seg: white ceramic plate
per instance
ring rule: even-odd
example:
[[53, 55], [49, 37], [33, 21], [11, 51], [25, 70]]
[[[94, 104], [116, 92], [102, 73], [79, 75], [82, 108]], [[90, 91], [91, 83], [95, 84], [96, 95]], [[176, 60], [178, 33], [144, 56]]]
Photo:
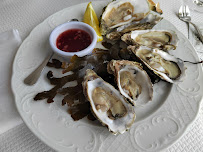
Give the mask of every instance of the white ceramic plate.
[[[48, 38], [50, 33], [56, 26], [65, 22], [73, 18], [77, 18], [82, 20], [87, 3], [82, 4], [70, 7], [56, 13], [48, 18], [34, 29], [21, 45], [16, 55], [13, 65], [12, 87], [15, 97], [16, 105], [19, 112], [24, 121], [30, 129], [38, 138], [57, 151], [80, 152], [88, 152], [92, 151], [109, 152], [115, 151], [119, 152], [144, 151], [158, 151], [167, 147], [176, 141], [185, 131], [195, 118], [199, 110], [203, 89], [203, 76], [201, 66], [199, 65], [186, 64], [187, 68], [185, 80], [177, 85], [171, 85], [164, 82], [160, 82], [154, 86], [154, 96], [153, 101], [141, 107], [136, 107], [137, 120], [129, 131], [121, 135], [114, 136], [104, 127], [103, 127], [96, 122], [91, 122], [85, 118], [76, 122], [75, 123], [67, 112], [67, 106], [61, 106], [61, 101], [62, 97], [57, 96], [54, 103], [48, 104], [44, 101], [33, 101], [33, 97], [39, 92], [53, 88], [48, 82], [45, 77], [46, 73], [49, 69], [45, 70], [37, 84], [33, 86], [26, 86], [23, 82], [24, 78], [29, 74], [42, 62], [46, 55], [50, 50], [48, 43]], [[172, 24], [165, 20], [163, 20], [154, 28], [159, 29], [170, 29], [176, 31], [180, 40], [178, 48], [173, 53], [184, 60], [197, 61], [198, 59], [194, 49], [190, 43]], [[101, 1], [93, 2], [93, 6], [96, 11], [98, 16], [100, 16], [102, 9], [106, 4], [107, 2]], [[61, 73], [54, 70], [56, 75]]]

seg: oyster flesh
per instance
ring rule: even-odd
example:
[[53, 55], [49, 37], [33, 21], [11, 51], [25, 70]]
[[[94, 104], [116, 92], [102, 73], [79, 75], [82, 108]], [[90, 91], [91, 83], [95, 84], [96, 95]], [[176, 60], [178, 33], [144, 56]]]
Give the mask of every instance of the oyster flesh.
[[161, 49], [166, 51], [171, 50], [175, 50], [177, 46], [178, 40], [178, 38], [174, 31], [168, 30], [135, 30], [130, 33], [124, 34], [121, 38], [123, 41], [129, 44], [134, 45], [132, 44], [137, 44], [145, 46], [152, 48], [156, 48]]
[[114, 60], [110, 61], [107, 67], [109, 73], [114, 74], [116, 78], [117, 85], [121, 94], [127, 98], [129, 102], [133, 105], [139, 104], [139, 105], [147, 103], [147, 102], [152, 100], [153, 93], [153, 89], [151, 81], [147, 73], [143, 70], [141, 65], [140, 63], [126, 60]]
[[[121, 28], [118, 28], [111, 32], [106, 35], [106, 38], [110, 40], [117, 41], [115, 40], [120, 40], [121, 36], [126, 33], [136, 30], [141, 30], [152, 29], [155, 24], [154, 24], [147, 22], [145, 23], [139, 24], [141, 23], [135, 24], [131, 24], [128, 26], [127, 26], [121, 30], [119, 29]], [[121, 31], [118, 31], [119, 30]]]
[[106, 34], [106, 37], [107, 39], [115, 41], [116, 40], [120, 40], [121, 36], [125, 34], [126, 33], [128, 33], [135, 30], [147, 30], [151, 29], [158, 23], [163, 19], [162, 17], [154, 12], [150, 12], [147, 16], [147, 17], [142, 20], [138, 22], [132, 22], [119, 27], [113, 30], [109, 33]]
[[107, 32], [111, 29], [127, 24], [133, 21], [139, 21], [145, 18], [150, 12], [152, 7], [150, 6], [152, 5], [151, 0], [150, 1], [146, 0], [117, 0], [113, 1], [107, 5], [101, 17], [100, 29], [102, 35], [106, 35]]
[[130, 128], [133, 123], [135, 119], [135, 114], [134, 109], [117, 90], [110, 84], [106, 82], [93, 71], [94, 70], [87, 69], [85, 77], [83, 83], [84, 94], [85, 94], [87, 99], [90, 103], [92, 112], [95, 116], [103, 125], [108, 127], [110, 131], [114, 133], [115, 134], [119, 133], [123, 133]]
[[133, 47], [128, 46], [130, 47], [127, 48], [132, 50], [135, 55], [151, 70], [162, 79], [168, 82], [173, 83], [176, 81], [174, 80], [178, 80], [180, 81], [185, 72], [185, 67], [183, 62], [175, 57], [169, 54], [168, 53], [158, 49], [152, 49], [145, 46], [141, 46], [137, 49], [132, 49]]

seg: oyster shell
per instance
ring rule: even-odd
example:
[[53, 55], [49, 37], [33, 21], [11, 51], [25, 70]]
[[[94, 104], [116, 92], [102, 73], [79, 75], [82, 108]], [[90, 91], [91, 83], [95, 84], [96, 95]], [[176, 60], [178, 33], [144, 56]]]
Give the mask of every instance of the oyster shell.
[[113, 1], [107, 5], [101, 17], [100, 30], [102, 35], [106, 35], [106, 33], [112, 29], [129, 23], [133, 21], [139, 21], [143, 19], [149, 14], [151, 10], [154, 6], [154, 2], [153, 5], [151, 2], [153, 1], [149, 0], [116, 0], [114, 1]]
[[116, 30], [111, 32], [106, 35], [106, 38], [110, 40], [117, 41], [115, 40], [120, 40], [121, 36], [126, 33], [136, 30], [141, 30], [152, 29], [155, 24], [150, 23], [146, 22], [147, 23], [139, 24], [141, 23], [136, 24], [132, 24], [128, 26], [127, 27], [122, 29], [123, 30], [117, 31], [120, 29], [116, 29]]
[[[145, 18], [139, 21], [130, 22], [130, 23], [124, 25], [117, 28], [116, 31], [120, 32], [125, 30], [129, 28], [130, 27], [134, 27], [137, 29], [135, 30], [142, 30], [143, 27], [143, 30], [147, 30], [149, 27], [149, 29], [156, 25], [158, 23], [164, 18], [162, 17], [158, 14], [154, 12], [150, 12]], [[134, 30], [130, 30], [132, 31]], [[126, 31], [125, 33], [127, 33]], [[137, 26], [139, 27], [136, 27]], [[131, 29], [133, 28], [130, 28]]]
[[152, 48], [156, 48], [161, 49], [166, 51], [174, 49], [172, 50], [175, 50], [176, 49], [178, 41], [178, 38], [175, 32], [170, 30], [135, 30], [130, 33], [124, 34], [121, 38], [123, 41], [129, 44], [137, 44], [145, 46]]
[[133, 123], [135, 119], [135, 114], [134, 109], [125, 99], [112, 85], [106, 82], [93, 71], [94, 70], [87, 69], [85, 77], [83, 83], [84, 94], [85, 94], [88, 101], [90, 102], [92, 110], [93, 113], [96, 117], [101, 123], [109, 128], [109, 130], [115, 134], [119, 133], [123, 133], [130, 128]]
[[185, 69], [186, 69], [183, 62], [179, 60], [175, 57], [169, 54], [168, 53], [158, 49], [153, 49], [143, 46], [142, 46], [137, 49], [132, 49], [134, 47], [129, 47], [127, 48], [132, 50], [137, 57], [150, 69], [157, 75], [162, 79], [168, 82], [173, 83], [177, 80], [181, 80], [185, 74]]
[[110, 61], [107, 67], [109, 73], [114, 74], [114, 75], [116, 78], [117, 85], [121, 94], [127, 98], [129, 102], [133, 105], [136, 105], [136, 103], [141, 104], [139, 105], [144, 104], [152, 100], [153, 93], [153, 89], [151, 81], [147, 73], [143, 70], [141, 65], [140, 63], [126, 60], [114, 60]]
[[157, 13], [151, 12], [147, 15], [147, 17], [142, 20], [138, 22], [132, 22], [125, 25], [119, 27], [115, 29], [109, 33], [106, 34], [106, 37], [107, 39], [115, 41], [116, 40], [120, 40], [121, 36], [126, 33], [128, 33], [135, 30], [144, 30], [151, 29], [159, 22], [163, 19], [161, 16], [156, 14]]
[[151, 10], [156, 12], [160, 14], [164, 13], [163, 12], [160, 8], [160, 4], [159, 3], [155, 4], [152, 0], [148, 0], [149, 4], [150, 4], [150, 8]]

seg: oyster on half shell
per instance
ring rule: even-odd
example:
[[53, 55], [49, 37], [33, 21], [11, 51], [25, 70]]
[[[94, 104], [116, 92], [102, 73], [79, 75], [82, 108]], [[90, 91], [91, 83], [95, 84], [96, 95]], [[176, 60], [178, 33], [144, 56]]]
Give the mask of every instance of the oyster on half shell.
[[116, 40], [120, 40], [121, 36], [125, 34], [126, 33], [128, 33], [135, 30], [147, 30], [151, 29], [158, 23], [163, 19], [161, 16], [154, 12], [150, 12], [144, 19], [138, 22], [132, 22], [119, 27], [114, 29], [108, 33], [107, 32], [106, 37], [107, 39], [115, 41]]
[[135, 114], [134, 109], [131, 104], [128, 103], [118, 90], [117, 90], [110, 84], [106, 82], [93, 71], [94, 70], [87, 69], [85, 77], [83, 83], [84, 94], [85, 94], [87, 99], [90, 103], [92, 112], [95, 116], [103, 125], [108, 127], [110, 132], [111, 131], [115, 134], [119, 133], [123, 133], [130, 128], [133, 123], [135, 119]]
[[102, 35], [106, 35], [106, 33], [112, 29], [129, 23], [133, 21], [139, 21], [145, 18], [150, 12], [154, 5], [154, 3], [152, 3], [152, 0], [117, 0], [113, 1], [107, 5], [101, 17], [100, 30]]
[[133, 105], [140, 104], [144, 104], [152, 100], [153, 93], [153, 89], [151, 81], [147, 73], [143, 70], [141, 65], [140, 63], [126, 60], [114, 60], [110, 61], [107, 67], [109, 73], [114, 75], [116, 79], [117, 85], [121, 94], [127, 98], [129, 102]]
[[151, 70], [162, 79], [166, 81], [171, 83], [175, 83], [178, 79], [180, 81], [183, 77], [185, 74], [185, 69], [186, 69], [183, 62], [179, 60], [175, 57], [169, 54], [168, 53], [158, 49], [153, 49], [143, 46], [142, 46], [137, 49], [133, 49], [133, 47], [129, 46], [128, 49], [132, 49], [130, 50]]
[[[120, 40], [122, 35], [129, 32], [136, 30], [142, 30], [151, 29], [153, 28], [155, 24], [154, 24], [147, 22], [145, 23], [143, 23], [139, 24], [141, 23], [135, 24], [137, 23], [133, 24], [128, 25], [130, 26], [126, 26], [121, 30], [120, 29], [121, 28], [118, 28], [107, 34], [106, 33], [106, 37], [107, 39], [115, 41], [116, 40]], [[117, 31], [119, 30], [121, 31]]]
[[124, 34], [121, 38], [123, 41], [129, 44], [134, 45], [132, 44], [137, 44], [145, 46], [152, 48], [156, 48], [161, 49], [166, 51], [171, 50], [172, 50], [176, 49], [178, 41], [178, 38], [175, 32], [170, 30], [135, 30], [130, 33]]

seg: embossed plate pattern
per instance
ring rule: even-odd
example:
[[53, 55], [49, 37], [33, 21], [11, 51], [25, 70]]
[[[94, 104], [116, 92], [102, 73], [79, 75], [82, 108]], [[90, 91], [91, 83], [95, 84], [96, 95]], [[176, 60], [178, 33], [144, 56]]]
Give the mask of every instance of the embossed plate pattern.
[[[85, 118], [76, 122], [75, 123], [67, 112], [67, 106], [61, 106], [61, 97], [57, 96], [54, 103], [48, 104], [44, 101], [33, 101], [33, 98], [38, 92], [50, 89], [51, 87], [45, 77], [46, 73], [49, 69], [47, 68], [36, 85], [32, 86], [26, 86], [23, 82], [24, 78], [40, 64], [50, 50], [48, 43], [48, 38], [50, 33], [56, 26], [74, 18], [82, 19], [87, 3], [77, 5], [67, 8], [56, 13], [49, 17], [43, 22], [36, 27], [24, 41], [17, 52], [13, 65], [12, 87], [15, 98], [17, 108], [21, 116], [26, 124], [35, 135], [49, 146], [58, 151], [67, 151], [71, 152], [75, 151], [80, 152], [88, 152], [92, 151], [109, 152], [115, 151], [119, 152], [144, 151], [158, 151], [167, 147], [176, 141], [185, 131], [195, 118], [199, 110], [203, 89], [203, 76], [201, 66], [199, 65], [186, 64], [187, 68], [185, 80], [176, 85], [171, 85], [164, 82], [160, 82], [154, 86], [154, 96], [153, 101], [145, 105], [140, 106], [135, 108], [137, 115], [137, 120], [129, 131], [121, 135], [115, 136], [110, 133], [106, 128], [101, 126], [98, 122], [90, 122]], [[184, 60], [197, 61], [198, 59], [194, 49], [190, 43], [172, 24], [165, 20], [163, 20], [154, 28], [159, 29], [170, 29], [176, 31], [180, 40], [177, 50], [171, 52]], [[108, 2], [103, 1], [98, 1], [92, 3], [99, 17], [100, 16], [102, 9]], [[61, 75], [59, 71], [52, 69], [54, 74]]]

